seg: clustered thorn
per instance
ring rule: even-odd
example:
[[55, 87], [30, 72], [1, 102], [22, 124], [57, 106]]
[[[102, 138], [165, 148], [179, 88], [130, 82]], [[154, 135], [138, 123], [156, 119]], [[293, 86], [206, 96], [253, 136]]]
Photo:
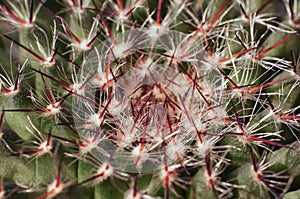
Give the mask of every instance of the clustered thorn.
[[[215, 198], [219, 199], [236, 198], [283, 198], [290, 195], [295, 196], [300, 191], [297, 182], [299, 171], [298, 150], [300, 127], [300, 89], [299, 6], [298, 0], [210, 0], [199, 1], [195, 0], [106, 0], [102, 1], [88, 0], [2, 0], [0, 4], [0, 152], [0, 194], [0, 199], [16, 197], [46, 199], [63, 198], [116, 198], [132, 199]], [[59, 163], [58, 168], [51, 166]]]

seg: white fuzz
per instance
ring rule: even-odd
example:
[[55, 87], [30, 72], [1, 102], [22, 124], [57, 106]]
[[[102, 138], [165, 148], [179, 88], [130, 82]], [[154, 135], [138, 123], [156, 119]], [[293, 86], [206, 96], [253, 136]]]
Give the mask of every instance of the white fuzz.
[[114, 170], [112, 166], [108, 163], [103, 163], [97, 170], [95, 174], [93, 175], [98, 177], [93, 181], [93, 185], [96, 185], [104, 181], [110, 177], [114, 174]]
[[52, 183], [47, 186], [47, 193], [46, 193], [44, 198], [47, 199], [52, 199], [63, 192], [65, 189], [69, 187], [72, 183], [70, 182], [64, 182], [60, 179], [55, 179]]
[[133, 47], [131, 43], [127, 42], [128, 43], [120, 43], [113, 45], [112, 50], [114, 59], [115, 58], [125, 57], [128, 54], [132, 47]]
[[53, 104], [52, 103], [46, 106], [45, 112], [43, 114], [45, 117], [54, 116], [59, 114], [61, 110], [60, 102], [57, 102]]
[[129, 190], [125, 192], [124, 197], [124, 199], [143, 199], [143, 194], [139, 192], [134, 193], [136, 192], [132, 189], [129, 189]]
[[85, 87], [82, 82], [80, 83], [77, 82], [73, 84], [72, 87], [73, 90], [72, 91], [80, 95], [84, 95]]
[[94, 129], [99, 128], [102, 121], [102, 118], [100, 118], [100, 114], [98, 113], [99, 114], [94, 114], [90, 115], [86, 121], [85, 128], [90, 129]]

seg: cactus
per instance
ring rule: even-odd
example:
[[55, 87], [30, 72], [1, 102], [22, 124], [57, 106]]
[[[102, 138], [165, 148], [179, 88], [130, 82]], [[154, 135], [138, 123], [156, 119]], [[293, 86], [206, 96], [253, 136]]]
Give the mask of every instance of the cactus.
[[30, 198], [45, 199], [60, 198], [131, 199], [186, 198], [190, 199], [215, 198], [299, 198], [300, 163], [299, 158], [300, 101], [299, 70], [300, 51], [298, 30], [300, 22], [298, 10], [300, 3], [296, 0], [148, 0], [56, 0], [0, 0], [0, 103], [0, 198]]

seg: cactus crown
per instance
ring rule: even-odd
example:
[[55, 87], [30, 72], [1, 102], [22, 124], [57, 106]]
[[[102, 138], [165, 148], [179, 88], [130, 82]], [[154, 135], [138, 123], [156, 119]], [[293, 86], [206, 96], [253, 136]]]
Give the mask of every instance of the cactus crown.
[[221, 0], [160, 0], [156, 1], [136, 0], [71, 0], [57, 1], [35, 0], [1, 0], [0, 5], [1, 38], [0, 43], [0, 99], [1, 103], [0, 132], [0, 198], [36, 198], [40, 199], [63, 198], [94, 198], [99, 199], [114, 198], [137, 199], [164, 198], [299, 198], [299, 111], [299, 43], [298, 29], [300, 23], [298, 9], [300, 4], [295, 0]]

